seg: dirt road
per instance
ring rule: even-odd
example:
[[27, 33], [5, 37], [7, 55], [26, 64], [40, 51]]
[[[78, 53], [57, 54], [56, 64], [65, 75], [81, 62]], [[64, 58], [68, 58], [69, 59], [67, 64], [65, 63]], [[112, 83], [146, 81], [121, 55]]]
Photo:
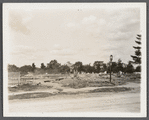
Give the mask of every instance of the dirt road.
[[63, 95], [53, 96], [45, 98], [30, 99], [24, 100], [26, 99], [14, 100], [10, 100], [9, 103], [9, 112], [53, 112], [140, 112], [140, 93], [136, 92], [130, 92], [126, 91], [128, 92], [121, 92], [117, 93], [113, 92], [109, 93], [88, 93], [76, 95]]

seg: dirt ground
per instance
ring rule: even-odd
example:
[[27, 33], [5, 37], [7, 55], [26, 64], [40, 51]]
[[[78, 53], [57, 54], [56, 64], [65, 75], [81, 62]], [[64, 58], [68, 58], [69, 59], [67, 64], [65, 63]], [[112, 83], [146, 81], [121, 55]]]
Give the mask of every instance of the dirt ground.
[[46, 112], [131, 112], [131, 113], [135, 112], [140, 112], [140, 96], [139, 92], [123, 92], [117, 93], [113, 92], [109, 93], [110, 92], [104, 93], [100, 93], [85, 93], [73, 95], [62, 95], [52, 96], [44, 98], [28, 99], [21, 99], [10, 100], [9, 103], [9, 112], [17, 112], [15, 113], [26, 112], [41, 112], [39, 113]]
[[[33, 82], [29, 84], [26, 84], [22, 86], [13, 87], [9, 88], [9, 112], [65, 112], [140, 112], [140, 79], [138, 79], [134, 76], [127, 76], [119, 78], [113, 76], [113, 78], [112, 82], [119, 83], [117, 84], [109, 84], [109, 80], [108, 76], [86, 75], [87, 76], [83, 75], [78, 78], [72, 79], [71, 76], [66, 78], [63, 75], [63, 80], [62, 77], [52, 76], [51, 78], [43, 79], [39, 79], [33, 80]], [[77, 87], [72, 86], [74, 81]], [[90, 84], [96, 84], [96, 86], [92, 85]], [[59, 80], [60, 77], [61, 80]]]
[[109, 79], [109, 75], [104, 75], [100, 76], [97, 74], [80, 74], [79, 77], [75, 78], [72, 77], [73, 75], [68, 76], [64, 75], [52, 75], [48, 78], [43, 78], [27, 80], [25, 84], [24, 83], [18, 86], [12, 86], [7, 89], [9, 89], [9, 93], [15, 93], [24, 92], [29, 91], [27, 92], [34, 91], [55, 91], [60, 92], [64, 90], [69, 89], [72, 91], [75, 91], [75, 89], [85, 88], [92, 87], [113, 87], [122, 85], [126, 85], [126, 84], [131, 82], [134, 83], [140, 83], [140, 79], [133, 75], [129, 76], [124, 76], [120, 77], [120, 78], [113, 75], [112, 77], [112, 81], [110, 84]]

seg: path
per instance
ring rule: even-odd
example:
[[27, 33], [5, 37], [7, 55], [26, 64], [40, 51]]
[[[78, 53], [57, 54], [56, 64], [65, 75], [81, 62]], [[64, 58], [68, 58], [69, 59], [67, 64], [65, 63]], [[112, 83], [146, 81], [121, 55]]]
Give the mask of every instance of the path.
[[90, 93], [83, 95], [65, 95], [61, 96], [61, 95], [51, 97], [43, 98], [45, 99], [40, 98], [36, 99], [20, 100], [10, 100], [9, 103], [9, 111], [12, 112], [139, 112], [140, 110], [140, 93], [126, 92], [122, 92], [118, 93]]

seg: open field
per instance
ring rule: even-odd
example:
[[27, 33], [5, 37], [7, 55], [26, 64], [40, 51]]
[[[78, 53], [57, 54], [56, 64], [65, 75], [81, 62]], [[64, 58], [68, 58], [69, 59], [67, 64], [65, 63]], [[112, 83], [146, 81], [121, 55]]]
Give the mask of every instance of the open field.
[[77, 78], [73, 78], [73, 76], [59, 75], [54, 74], [47, 78], [31, 79], [30, 82], [26, 81], [26, 84], [22, 84], [14, 86], [8, 88], [9, 90], [9, 111], [12, 112], [78, 112], [76, 111], [83, 112], [91, 112], [89, 111], [96, 112], [140, 112], [140, 76], [132, 74], [119, 77], [112, 75], [112, 83], [109, 82], [109, 75], [88, 74], [80, 74]]
[[[23, 82], [19, 82], [22, 83], [18, 87], [16, 83], [15, 86], [11, 86], [12, 81], [9, 80], [9, 91], [13, 91], [13, 92], [17, 91], [21, 91], [22, 90], [27, 91], [39, 89], [46, 89], [54, 87], [58, 86], [57, 87], [75, 88], [75, 89], [79, 88], [90, 87], [96, 87], [113, 86], [117, 86], [122, 85], [128, 83], [126, 82], [140, 83], [140, 75], [131, 74], [125, 75], [120, 76], [122, 77], [117, 77], [116, 74], [113, 74], [112, 76], [112, 80], [110, 84], [109, 79], [109, 75], [90, 74], [79, 74], [78, 77], [73, 77], [73, 75], [56, 74], [52, 74], [47, 77], [49, 78], [37, 77], [36, 75], [36, 79], [31, 78], [29, 77], [24, 81], [24, 79], [22, 80]], [[14, 82], [17, 83], [16, 81]]]
[[[26, 83], [21, 84], [19, 85], [8, 87], [9, 91], [9, 94], [12, 95], [17, 94], [19, 99], [33, 98], [31, 94], [32, 93], [36, 92], [36, 95], [34, 95], [34, 98], [39, 97], [52, 95], [59, 94], [67, 94], [68, 92], [71, 93], [90, 92], [116, 92], [129, 91], [133, 89], [136, 85], [133, 84], [128, 87], [128, 83], [135, 83], [139, 85], [140, 85], [140, 76], [132, 74], [127, 75], [119, 77], [112, 75], [112, 81], [110, 84], [109, 79], [109, 75], [88, 74], [79, 74], [78, 77], [73, 77], [73, 75], [67, 75], [61, 74], [63, 75], [57, 74], [52, 74], [47, 78], [40, 78], [36, 79], [26, 80]], [[9, 96], [10, 99], [17, 99], [17, 96]], [[19, 95], [19, 94], [24, 94], [21, 98]], [[40, 92], [42, 92], [42, 95], [40, 95]]]

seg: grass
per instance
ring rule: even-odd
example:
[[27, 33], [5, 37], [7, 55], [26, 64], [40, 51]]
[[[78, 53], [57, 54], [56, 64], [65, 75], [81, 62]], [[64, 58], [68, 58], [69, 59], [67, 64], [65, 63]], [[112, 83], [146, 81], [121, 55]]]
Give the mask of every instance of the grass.
[[129, 74], [125, 76], [121, 77], [118, 77], [113, 75], [112, 78], [111, 83], [108, 81], [110, 81], [109, 79], [109, 75], [104, 75], [100, 76], [96, 75], [92, 75], [86, 74], [88, 75], [79, 75], [79, 77], [77, 78], [72, 79], [74, 80], [67, 80], [66, 81], [67, 82], [63, 82], [65, 81], [64, 79], [62, 82], [59, 83], [63, 84], [63, 87], [68, 87], [78, 89], [78, 88], [91, 87], [95, 87], [110, 86], [116, 86], [126, 84], [128, 82], [140, 83], [140, 75]]
[[[62, 85], [62, 87], [66, 87], [78, 89], [80, 88], [91, 87], [95, 87], [112, 86], [116, 86], [125, 84], [129, 82], [140, 83], [140, 75], [130, 74], [128, 74], [122, 77], [117, 77], [116, 75], [112, 75], [112, 83], [109, 82], [109, 75], [100, 75], [100, 76], [97, 74], [79, 74], [78, 77], [72, 78], [69, 75], [66, 79], [66, 77], [63, 79], [59, 81], [56, 81], [56, 79], [64, 77], [64, 75], [56, 74], [50, 74], [50, 78], [46, 79], [46, 80], [45, 84], [47, 82], [51, 82], [52, 79], [53, 81], [53, 83], [57, 83]], [[52, 86], [44, 85], [35, 85], [31, 84], [27, 83], [29, 84], [24, 84], [19, 86], [13, 87], [8, 87], [9, 91], [15, 92], [20, 91], [33, 91], [39, 89], [47, 89], [52, 88]], [[43, 82], [45, 79], [42, 79]]]
[[[53, 82], [57, 83], [62, 85], [62, 87], [66, 87], [78, 89], [80, 88], [91, 87], [100, 87], [100, 89], [98, 88], [97, 89], [88, 91], [89, 93], [106, 92], [121, 92], [130, 91], [134, 88], [124, 87], [117, 87], [118, 85], [122, 85], [127, 83], [130, 82], [136, 83], [140, 83], [140, 75], [130, 74], [126, 75], [122, 77], [112, 76], [112, 83], [109, 82], [109, 75], [101, 75], [103, 76], [88, 74], [82, 74], [84, 75], [79, 75], [79, 77], [72, 78], [70, 77], [65, 78], [59, 81], [54, 80]], [[34, 91], [38, 89], [38, 90], [43, 89], [49, 89], [53, 87], [51, 85], [50, 87], [51, 77], [52, 79], [54, 78], [56, 79], [63, 76], [57, 75], [51, 75], [50, 78], [51, 76], [50, 80], [48, 79], [41, 79], [42, 82], [46, 81], [47, 83], [43, 85], [42, 84], [36, 85], [38, 84], [30, 84], [30, 83], [19, 85], [20, 86], [10, 87], [8, 88], [10, 92], [30, 91]], [[9, 96], [9, 100], [20, 99], [40, 98], [44, 98], [46, 97], [53, 96], [54, 94], [46, 92], [37, 92], [35, 93], [28, 93], [17, 95], [11, 95]], [[62, 90], [66, 88], [55, 88], [60, 92], [56, 93], [57, 95], [64, 94], [68, 94], [72, 95], [82, 93], [84, 91], [80, 92], [71, 93], [63, 92], [64, 91]], [[110, 87], [105, 88], [102, 88], [105, 86], [109, 86]], [[116, 87], [111, 88], [110, 86], [114, 86]], [[112, 84], [113, 83], [115, 84]], [[139, 92], [139, 89], [138, 90]]]
[[48, 88], [48, 89], [53, 87], [51, 86], [47, 86], [39, 85], [35, 85], [27, 83], [28, 84], [25, 84], [17, 86], [12, 87], [8, 87], [8, 90], [12, 92], [25, 91], [33, 91], [39, 89], [44, 89]]
[[51, 96], [53, 94], [46, 92], [40, 92], [38, 93], [27, 93], [19, 95], [13, 95], [9, 96], [9, 100], [20, 99], [24, 99], [37, 98], [43, 98]]
[[[9, 100], [20, 99], [24, 99], [39, 98], [43, 98], [51, 96], [54, 96], [55, 94], [53, 94], [46, 92], [39, 92], [37, 93], [28, 93], [17, 95], [11, 95], [9, 96]], [[124, 92], [132, 90], [132, 88], [122, 87], [117, 87], [113, 88], [103, 88], [92, 90], [89, 91], [89, 93], [105, 92]], [[60, 92], [56, 94], [59, 94], [58, 95], [64, 94], [62, 95], [74, 95], [84, 93], [82, 92], [72, 93]]]
[[90, 90], [91, 94], [93, 92], [123, 92], [132, 90], [132, 88], [124, 87], [117, 87], [113, 88], [103, 88], [92, 90]]
[[133, 75], [126, 75], [126, 81], [129, 82], [137, 83], [141, 83], [140, 79], [141, 81], [141, 75], [137, 74], [138, 75], [131, 74]]
[[63, 87], [68, 87], [78, 89], [78, 88], [91, 87], [96, 87], [109, 86], [113, 86], [113, 84], [111, 84], [111, 83], [107, 81], [103, 81], [97, 80], [97, 77], [95, 81], [95, 79], [92, 80], [91, 78], [89, 79], [90, 78], [86, 79], [84, 79], [78, 78], [80, 79], [74, 78], [74, 79], [67, 82], [61, 82], [63, 85]]
[[68, 87], [77, 89], [78, 88], [83, 88], [88, 86], [89, 84], [89, 82], [85, 80], [79, 80], [76, 78], [75, 77], [72, 81], [72, 78], [69, 82], [67, 79], [67, 82], [63, 82], [65, 81], [61, 82], [63, 88], [64, 87]]

